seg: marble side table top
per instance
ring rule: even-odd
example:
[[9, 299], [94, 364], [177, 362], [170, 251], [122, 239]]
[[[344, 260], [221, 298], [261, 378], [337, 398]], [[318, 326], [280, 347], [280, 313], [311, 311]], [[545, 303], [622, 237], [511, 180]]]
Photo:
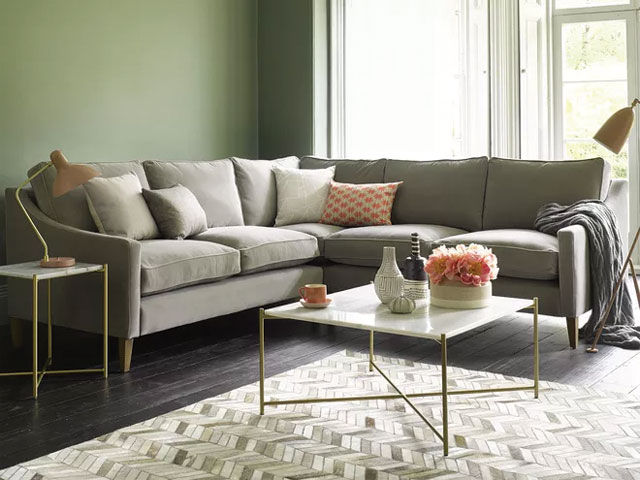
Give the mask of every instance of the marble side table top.
[[40, 279], [50, 279], [70, 276], [93, 272], [102, 271], [103, 265], [84, 263], [77, 263], [73, 267], [55, 268], [44, 268], [39, 265], [40, 259], [36, 261], [0, 266], [0, 276], [27, 279], [32, 279], [35, 274]]

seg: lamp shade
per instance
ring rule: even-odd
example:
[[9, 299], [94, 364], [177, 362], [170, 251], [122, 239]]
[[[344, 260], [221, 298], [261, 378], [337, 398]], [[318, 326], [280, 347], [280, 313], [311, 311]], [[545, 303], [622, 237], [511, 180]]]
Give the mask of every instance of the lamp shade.
[[53, 185], [52, 192], [54, 197], [58, 197], [87, 182], [100, 174], [96, 169], [86, 165], [70, 164], [60, 150], [55, 150], [50, 155], [50, 159], [56, 169], [56, 176]]
[[629, 137], [634, 120], [634, 115], [633, 108], [638, 102], [636, 98], [630, 107], [626, 107], [615, 112], [602, 126], [594, 136], [594, 140], [609, 150], [616, 154], [620, 152]]

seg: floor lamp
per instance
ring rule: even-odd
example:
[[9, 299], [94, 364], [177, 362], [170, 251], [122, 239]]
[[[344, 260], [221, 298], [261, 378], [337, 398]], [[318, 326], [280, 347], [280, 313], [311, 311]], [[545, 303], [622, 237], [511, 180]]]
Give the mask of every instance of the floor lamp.
[[[640, 103], [640, 99], [635, 98], [631, 105], [615, 112], [602, 126], [594, 136], [594, 140], [598, 143], [614, 153], [617, 154], [621, 151], [629, 136], [634, 122], [634, 115], [633, 108]], [[600, 337], [611, 309], [614, 303], [617, 294], [623, 282], [628, 268], [630, 268], [638, 302], [640, 303], [640, 290], [636, 276], [636, 272], [631, 257], [640, 236], [640, 228], [638, 228], [625, 260], [621, 271], [606, 309], [600, 321], [599, 327], [592, 344], [586, 351], [590, 353], [595, 353], [599, 351], [596, 346]]]

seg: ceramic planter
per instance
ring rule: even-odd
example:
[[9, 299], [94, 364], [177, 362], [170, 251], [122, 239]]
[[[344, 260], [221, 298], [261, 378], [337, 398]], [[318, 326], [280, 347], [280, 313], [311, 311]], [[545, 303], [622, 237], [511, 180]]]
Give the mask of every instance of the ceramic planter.
[[439, 284], [432, 284], [430, 291], [430, 303], [436, 306], [454, 309], [474, 309], [487, 307], [490, 303], [492, 295], [492, 286], [490, 281], [481, 286], [474, 286], [466, 285], [460, 282], [443, 279]]

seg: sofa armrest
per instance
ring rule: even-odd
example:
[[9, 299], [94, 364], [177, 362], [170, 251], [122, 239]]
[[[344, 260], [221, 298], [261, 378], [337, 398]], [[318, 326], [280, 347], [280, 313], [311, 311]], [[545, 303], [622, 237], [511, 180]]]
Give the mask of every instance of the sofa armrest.
[[627, 179], [612, 179], [607, 195], [604, 201], [606, 205], [612, 209], [617, 217], [618, 225], [623, 244], [623, 250], [626, 252], [628, 248], [629, 240], [629, 184]]
[[[109, 265], [109, 335], [125, 338], [139, 337], [140, 297], [140, 276], [141, 250], [139, 242], [130, 239], [81, 230], [61, 224], [47, 216], [37, 207], [32, 199], [30, 189], [24, 189], [20, 195], [21, 201], [48, 244], [51, 256], [73, 256], [80, 262], [84, 262]], [[102, 298], [101, 275], [95, 274], [56, 279], [51, 282], [52, 296], [52, 315], [54, 324], [95, 333], [102, 333], [101, 313]], [[19, 263], [42, 258], [43, 249], [15, 200], [15, 188], [6, 189], [6, 215], [7, 263]], [[9, 283], [9, 315], [18, 318], [31, 319], [31, 288], [29, 282], [11, 279]], [[46, 301], [44, 287], [40, 295], [42, 318], [46, 318]]]
[[589, 242], [585, 228], [580, 225], [573, 225], [559, 230], [557, 235], [559, 244], [559, 273], [560, 301], [563, 316], [576, 317], [591, 309]]

